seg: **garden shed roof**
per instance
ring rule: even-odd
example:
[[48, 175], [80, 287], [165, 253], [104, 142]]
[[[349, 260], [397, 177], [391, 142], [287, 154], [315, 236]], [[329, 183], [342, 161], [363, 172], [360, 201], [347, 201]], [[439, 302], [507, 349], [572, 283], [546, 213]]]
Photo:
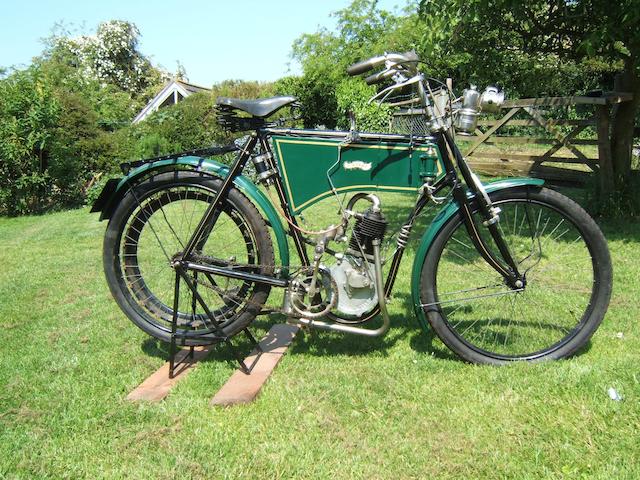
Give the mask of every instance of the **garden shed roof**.
[[131, 123], [137, 123], [143, 120], [152, 113], [163, 107], [175, 104], [194, 93], [205, 91], [209, 91], [210, 89], [180, 80], [174, 79], [167, 83], [159, 93], [137, 114]]

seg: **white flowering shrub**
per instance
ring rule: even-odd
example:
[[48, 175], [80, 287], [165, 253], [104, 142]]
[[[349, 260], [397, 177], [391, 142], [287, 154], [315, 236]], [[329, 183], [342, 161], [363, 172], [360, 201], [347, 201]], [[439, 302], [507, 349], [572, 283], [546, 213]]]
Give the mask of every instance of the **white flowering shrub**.
[[151, 84], [155, 84], [167, 78], [168, 74], [153, 67], [150, 62], [138, 49], [139, 31], [135, 24], [126, 21], [116, 20], [110, 20], [99, 24], [95, 35], [85, 35], [74, 38], [63, 36], [55, 38], [53, 48], [56, 52], [65, 51], [71, 54], [85, 77], [95, 79], [105, 84], [113, 84], [132, 94], [140, 93]]

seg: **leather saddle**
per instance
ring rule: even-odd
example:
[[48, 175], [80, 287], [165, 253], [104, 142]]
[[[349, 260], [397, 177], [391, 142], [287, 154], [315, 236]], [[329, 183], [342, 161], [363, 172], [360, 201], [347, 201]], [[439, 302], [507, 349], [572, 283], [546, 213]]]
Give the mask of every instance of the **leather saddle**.
[[217, 97], [216, 104], [218, 105], [240, 110], [258, 118], [264, 118], [273, 114], [283, 107], [296, 101], [296, 98], [292, 96], [277, 96], [275, 97], [253, 100], [247, 100], [225, 97]]

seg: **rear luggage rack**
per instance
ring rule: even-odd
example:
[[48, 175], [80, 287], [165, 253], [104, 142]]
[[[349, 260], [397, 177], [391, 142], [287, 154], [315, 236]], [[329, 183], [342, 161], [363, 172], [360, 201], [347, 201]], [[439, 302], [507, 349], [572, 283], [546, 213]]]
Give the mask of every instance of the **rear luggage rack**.
[[176, 159], [187, 156], [194, 156], [205, 157], [223, 154], [239, 150], [239, 147], [235, 144], [228, 144], [230, 145], [218, 146], [214, 146], [205, 148], [186, 151], [145, 159], [120, 163], [120, 167], [124, 175], [126, 175], [133, 169], [152, 162]]

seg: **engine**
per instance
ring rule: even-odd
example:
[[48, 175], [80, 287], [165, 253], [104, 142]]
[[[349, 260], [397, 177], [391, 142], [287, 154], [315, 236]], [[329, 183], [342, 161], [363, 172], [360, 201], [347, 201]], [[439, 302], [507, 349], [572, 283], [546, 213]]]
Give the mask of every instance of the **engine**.
[[[385, 234], [388, 223], [381, 211], [379, 198], [372, 194], [358, 193], [352, 197], [343, 213], [343, 223], [337, 226], [333, 225], [320, 234], [316, 244], [313, 265], [302, 271], [293, 279], [283, 301], [283, 312], [309, 319], [321, 317], [332, 311], [342, 323], [359, 323], [364, 315], [380, 305], [376, 285], [383, 285], [380, 255], [380, 244]], [[339, 242], [346, 241], [344, 233], [348, 225], [348, 220], [355, 218], [352, 234], [344, 253], [331, 252], [337, 262], [329, 267], [321, 263], [328, 242], [335, 240]], [[371, 203], [370, 207], [362, 212], [356, 212], [353, 208], [358, 201], [364, 199]]]
[[368, 259], [373, 253], [373, 249], [372, 242], [377, 239], [381, 241], [384, 237], [388, 223], [379, 209], [374, 210], [373, 207], [356, 217], [353, 233], [349, 242], [349, 251], [357, 256], [364, 254]]
[[355, 319], [370, 311], [378, 305], [378, 296], [376, 291], [375, 270], [373, 255], [373, 241], [381, 241], [384, 237], [388, 223], [380, 209], [380, 203], [376, 196], [371, 195], [357, 194], [350, 200], [347, 210], [351, 210], [356, 201], [366, 197], [373, 205], [363, 213], [354, 213], [356, 219], [351, 237], [349, 241], [349, 247], [337, 263], [330, 268], [330, 272], [336, 283], [338, 290], [338, 298], [336, 309], [340, 315]]

